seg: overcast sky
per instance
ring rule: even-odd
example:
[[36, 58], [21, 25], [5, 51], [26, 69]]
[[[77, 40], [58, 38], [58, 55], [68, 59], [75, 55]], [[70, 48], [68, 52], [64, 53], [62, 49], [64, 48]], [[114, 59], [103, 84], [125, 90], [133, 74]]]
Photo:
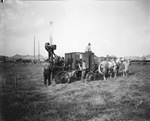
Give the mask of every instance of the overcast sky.
[[87, 45], [90, 41], [92, 50], [97, 56], [115, 55], [118, 56], [138, 56], [150, 54], [150, 4], [149, 0], [105, 0], [107, 1], [101, 0], [81, 0], [49, 1], [37, 1], [5, 0], [5, 3], [0, 3], [0, 55], [4, 55], [11, 56], [16, 54], [20, 54], [24, 55], [28, 54], [33, 55], [34, 45], [34, 35], [36, 42], [36, 53], [37, 55], [38, 40], [40, 43], [40, 52], [43, 56], [47, 56], [47, 52], [44, 48], [44, 43], [49, 42], [50, 30], [49, 22], [53, 20], [53, 43], [57, 45], [56, 55], [57, 54], [63, 57], [65, 53], [72, 52], [84, 52]]

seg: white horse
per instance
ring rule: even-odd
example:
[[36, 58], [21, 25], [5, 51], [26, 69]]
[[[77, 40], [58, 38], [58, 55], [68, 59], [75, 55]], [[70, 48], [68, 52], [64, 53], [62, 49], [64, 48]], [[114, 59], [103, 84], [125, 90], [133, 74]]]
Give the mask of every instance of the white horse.
[[106, 80], [106, 78], [108, 75], [109, 73], [110, 75], [110, 79], [112, 77], [113, 73], [116, 75], [114, 75], [116, 78], [118, 71], [119, 67], [118, 66], [119, 61], [117, 60], [111, 59], [113, 60], [107, 61], [109, 60], [100, 62], [98, 69], [98, 70], [101, 75], [103, 75], [104, 80]]
[[122, 62], [123, 68], [122, 67], [123, 76], [128, 76], [129, 70], [129, 65], [131, 64], [129, 59], [126, 59]]

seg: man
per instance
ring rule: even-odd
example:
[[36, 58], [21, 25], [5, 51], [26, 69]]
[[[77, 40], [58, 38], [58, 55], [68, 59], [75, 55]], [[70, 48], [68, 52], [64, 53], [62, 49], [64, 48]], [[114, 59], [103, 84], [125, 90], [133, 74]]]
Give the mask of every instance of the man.
[[81, 58], [82, 63], [82, 67], [79, 62], [78, 64], [79, 68], [81, 71], [81, 79], [84, 83], [84, 80], [86, 83], [86, 80], [83, 79], [85, 79], [86, 71], [86, 65], [85, 60], [82, 60]]
[[44, 79], [44, 84], [47, 85], [47, 79], [48, 81], [48, 85], [51, 85], [50, 74], [51, 76], [51, 68], [50, 70], [51, 65], [48, 61], [48, 58], [43, 64], [43, 68], [42, 68]]
[[88, 43], [88, 45], [85, 49], [85, 52], [90, 52], [91, 50], [91, 43]]

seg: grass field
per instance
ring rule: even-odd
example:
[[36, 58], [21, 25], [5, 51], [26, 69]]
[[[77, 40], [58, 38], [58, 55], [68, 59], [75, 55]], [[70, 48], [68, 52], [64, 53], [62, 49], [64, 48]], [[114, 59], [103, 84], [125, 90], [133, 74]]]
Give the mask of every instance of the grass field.
[[41, 64], [33, 64], [25, 65], [8, 63], [6, 64], [0, 64], [0, 93], [0, 120], [5, 121], [150, 121], [150, 65], [137, 65], [135, 64], [131, 65], [129, 69], [130, 73], [128, 77], [120, 77], [109, 79], [105, 81], [101, 80], [92, 81], [87, 84], [79, 81], [69, 84], [60, 84], [53, 86], [43, 86], [43, 77], [41, 68]]

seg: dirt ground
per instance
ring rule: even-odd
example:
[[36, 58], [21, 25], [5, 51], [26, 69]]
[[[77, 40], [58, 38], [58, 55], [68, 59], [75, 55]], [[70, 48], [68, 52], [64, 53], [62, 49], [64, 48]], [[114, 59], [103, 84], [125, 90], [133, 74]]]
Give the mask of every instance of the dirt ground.
[[8, 63], [4, 64], [0, 64], [0, 115], [0, 120], [5, 121], [150, 121], [150, 65], [146, 65], [132, 64], [129, 69], [129, 77], [122, 77], [112, 78], [105, 81], [103, 80], [98, 80], [89, 82], [86, 84], [80, 81], [75, 82], [68, 84], [58, 84], [54, 86], [44, 86], [41, 64], [31, 64], [27, 65], [19, 64]]

